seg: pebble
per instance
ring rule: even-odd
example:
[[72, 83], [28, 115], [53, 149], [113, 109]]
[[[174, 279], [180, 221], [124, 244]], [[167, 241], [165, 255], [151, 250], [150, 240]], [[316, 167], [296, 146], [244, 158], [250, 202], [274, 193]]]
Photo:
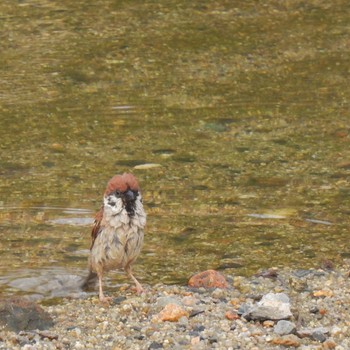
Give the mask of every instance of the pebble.
[[278, 321], [274, 328], [274, 333], [278, 334], [279, 335], [287, 335], [295, 332], [296, 328], [296, 325], [292, 322], [284, 320], [279, 320], [281, 321]]
[[329, 290], [320, 290], [313, 292], [313, 296], [316, 297], [332, 297], [333, 295], [333, 291]]
[[225, 313], [225, 317], [229, 320], [234, 320], [239, 319], [240, 316], [235, 312], [231, 310], [230, 310]]
[[[0, 349], [26, 350], [61, 349], [75, 349], [118, 350], [131, 348], [135, 350], [152, 349], [214, 349], [277, 350], [298, 348], [298, 350], [350, 350], [350, 315], [345, 305], [350, 305], [350, 280], [347, 274], [350, 268], [343, 268], [335, 271], [311, 270], [296, 273], [287, 269], [277, 270], [278, 278], [224, 276], [225, 280], [236, 281], [235, 287], [221, 288], [198, 288], [157, 284], [148, 288], [145, 295], [137, 296], [124, 287], [112, 297], [118, 298], [119, 302], [103, 308], [96, 297], [87, 296], [83, 299], [61, 299], [58, 305], [41, 306], [53, 320], [53, 326], [48, 330], [28, 330], [17, 333], [10, 330], [0, 330]], [[245, 319], [240, 311], [245, 311], [272, 304], [276, 306], [265, 311], [263, 319]], [[276, 315], [281, 307], [287, 310], [289, 306], [288, 320], [277, 320]], [[329, 290], [324, 287], [332, 285], [332, 293], [315, 296], [313, 292]], [[306, 283], [309, 291], [297, 287]], [[328, 310], [322, 316], [318, 310]], [[292, 275], [294, 283], [289, 283]]]
[[171, 304], [167, 304], [164, 308], [159, 314], [155, 316], [154, 320], [175, 322], [179, 320], [183, 317], [187, 317], [189, 316], [188, 312], [178, 305], [173, 303], [169, 303]]
[[300, 340], [297, 336], [293, 335], [284, 335], [286, 336], [279, 337], [272, 340], [272, 343], [277, 345], [281, 345], [287, 347], [298, 347], [301, 345]]
[[227, 288], [228, 284], [225, 277], [220, 273], [214, 270], [208, 270], [196, 274], [192, 276], [188, 282], [188, 286], [191, 287], [198, 288], [202, 287], [207, 288]]
[[269, 293], [264, 295], [262, 299], [255, 305], [249, 308], [242, 316], [248, 320], [257, 320], [261, 321], [268, 320], [276, 320], [289, 319], [292, 315], [290, 308], [290, 304], [289, 297], [284, 293]]

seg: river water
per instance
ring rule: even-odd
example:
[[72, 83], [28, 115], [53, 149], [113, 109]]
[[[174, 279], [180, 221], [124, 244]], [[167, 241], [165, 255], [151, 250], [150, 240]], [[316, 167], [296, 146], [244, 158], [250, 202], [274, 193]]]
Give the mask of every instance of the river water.
[[[333, 1], [194, 1], [58, 1], [2, 1], [0, 5], [1, 50], [0, 57], [0, 231], [1, 239], [0, 292], [5, 295], [22, 294], [48, 298], [77, 292], [70, 284], [85, 275], [92, 219], [101, 202], [106, 183], [113, 174], [131, 171], [139, 178], [148, 215], [147, 233], [143, 251], [135, 267], [135, 273], [143, 283], [183, 283], [196, 271], [212, 268], [233, 274], [248, 275], [266, 268], [288, 266], [303, 268], [319, 266], [326, 260], [340, 265], [350, 257], [349, 237], [350, 113], [349, 105], [350, 45], [350, 5], [346, 0]], [[123, 275], [110, 273], [108, 283], [110, 290], [127, 281]]]

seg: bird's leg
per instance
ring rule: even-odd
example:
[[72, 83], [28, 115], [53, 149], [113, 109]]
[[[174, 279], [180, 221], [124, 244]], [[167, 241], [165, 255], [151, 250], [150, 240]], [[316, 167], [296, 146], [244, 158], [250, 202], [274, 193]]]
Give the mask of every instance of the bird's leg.
[[125, 270], [128, 275], [134, 282], [136, 286], [136, 290], [137, 294], [140, 294], [144, 292], [144, 290], [142, 286], [135, 277], [132, 273], [131, 266], [129, 265], [128, 264], [125, 268]]
[[103, 292], [102, 285], [102, 274], [98, 274], [99, 282], [99, 300], [103, 303], [108, 303], [113, 299], [110, 297], [105, 297]]

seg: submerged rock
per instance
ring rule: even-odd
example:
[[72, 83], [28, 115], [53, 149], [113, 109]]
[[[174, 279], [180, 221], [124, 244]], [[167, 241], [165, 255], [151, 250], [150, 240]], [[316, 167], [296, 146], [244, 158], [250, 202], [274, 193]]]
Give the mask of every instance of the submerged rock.
[[220, 273], [214, 270], [207, 270], [194, 275], [189, 279], [188, 286], [191, 287], [198, 288], [202, 287], [207, 288], [227, 288], [228, 284], [224, 276]]

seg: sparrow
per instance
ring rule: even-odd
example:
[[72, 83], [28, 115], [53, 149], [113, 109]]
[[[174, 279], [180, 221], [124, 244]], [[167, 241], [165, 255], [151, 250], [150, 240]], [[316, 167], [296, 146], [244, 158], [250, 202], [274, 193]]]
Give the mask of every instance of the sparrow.
[[146, 223], [146, 214], [143, 207], [142, 198], [138, 182], [134, 175], [129, 173], [125, 173], [121, 175], [116, 175], [111, 178], [104, 193], [103, 203], [99, 211], [97, 212], [91, 234], [92, 240], [89, 257], [89, 275], [84, 285], [86, 286], [97, 277], [99, 284], [99, 298], [101, 302], [109, 302], [112, 298], [104, 296], [102, 282], [104, 273], [113, 269], [123, 269], [134, 282], [136, 286], [137, 293], [142, 293], [143, 289], [141, 285], [132, 273], [132, 265], [135, 261], [140, 253], [143, 244], [144, 236], [144, 230]]

